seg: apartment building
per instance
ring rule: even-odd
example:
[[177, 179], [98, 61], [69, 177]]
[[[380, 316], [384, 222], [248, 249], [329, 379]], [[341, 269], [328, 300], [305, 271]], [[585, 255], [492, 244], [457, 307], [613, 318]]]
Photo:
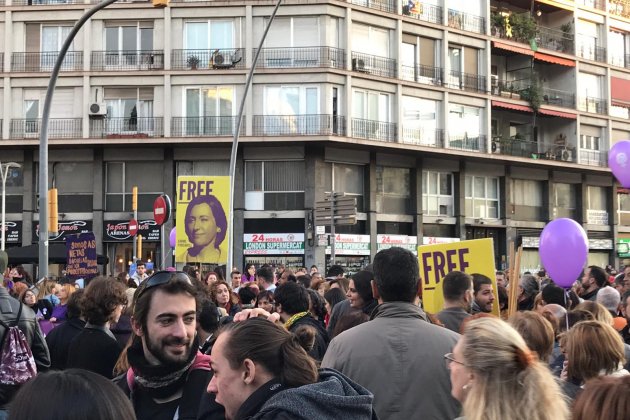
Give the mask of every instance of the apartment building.
[[[357, 225], [337, 227], [337, 260], [352, 269], [369, 261], [379, 249], [396, 244], [413, 249], [417, 244], [493, 237], [497, 267], [505, 265], [509, 242], [524, 246], [523, 268], [538, 269], [538, 237], [546, 222], [557, 217], [572, 217], [584, 226], [590, 239], [589, 263], [605, 265], [626, 256], [630, 239], [630, 191], [619, 188], [607, 168], [607, 151], [615, 141], [630, 137], [630, 1], [572, 0], [504, 1], [284, 0], [260, 54], [242, 122], [235, 191], [235, 266], [249, 261], [326, 266], [330, 255], [324, 228], [316, 225], [312, 211], [327, 191], [344, 192], [358, 199]], [[177, 175], [227, 175], [230, 148], [246, 78], [274, 1], [172, 1], [166, 9], [156, 9], [146, 1], [121, 1], [95, 14], [79, 33], [64, 62], [53, 101], [50, 125], [49, 182], [58, 188], [61, 233], [50, 241], [63, 241], [66, 234], [86, 230], [95, 231], [100, 252], [109, 255], [108, 273], [124, 270], [131, 260], [131, 240], [125, 228], [131, 214], [131, 186], [138, 185], [141, 229], [145, 239], [142, 258], [155, 261], [159, 253], [160, 230], [151, 222], [153, 198], [162, 193], [173, 195]], [[91, 4], [77, 0], [4, 0], [0, 5], [0, 117], [2, 161], [17, 161], [23, 168], [11, 170], [7, 188], [7, 240], [10, 247], [37, 242], [38, 144], [42, 109], [49, 75], [65, 35]]]

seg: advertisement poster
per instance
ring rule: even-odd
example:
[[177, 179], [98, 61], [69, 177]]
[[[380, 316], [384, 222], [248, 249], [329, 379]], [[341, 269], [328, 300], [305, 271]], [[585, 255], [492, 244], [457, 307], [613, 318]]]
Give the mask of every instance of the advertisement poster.
[[177, 189], [176, 206], [177, 210], [176, 223], [176, 247], [175, 252], [176, 262], [187, 263], [226, 264], [228, 255], [228, 229], [230, 182], [230, 176], [180, 176], [177, 180]]
[[97, 263], [97, 257], [95, 235], [91, 232], [74, 235], [67, 235], [66, 240], [67, 259], [66, 270], [67, 276], [72, 279], [82, 278], [87, 279], [97, 276], [99, 273]]
[[484, 275], [491, 279], [495, 297], [492, 313], [499, 316], [499, 311], [497, 289], [495, 274], [493, 239], [489, 238], [442, 244], [418, 246], [419, 272], [422, 284], [423, 305], [426, 311], [434, 314], [440, 312], [443, 308], [442, 278], [451, 271], [462, 271], [471, 275], [476, 273]]

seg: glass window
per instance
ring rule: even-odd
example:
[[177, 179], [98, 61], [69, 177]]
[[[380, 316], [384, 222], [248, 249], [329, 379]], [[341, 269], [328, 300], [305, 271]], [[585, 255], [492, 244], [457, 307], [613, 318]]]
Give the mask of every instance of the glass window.
[[388, 94], [384, 93], [360, 90], [353, 90], [353, 118], [364, 119], [375, 121], [390, 122], [390, 104], [389, 106], [390, 97]]
[[[258, 161], [246, 161], [245, 175], [246, 179], [246, 191], [285, 192], [303, 192], [305, 179], [304, 170], [304, 161], [268, 161], [264, 162]], [[286, 175], [291, 173], [291, 177]]]
[[415, 97], [402, 96], [403, 116], [403, 138], [405, 142], [434, 146], [440, 146], [438, 132], [438, 114], [439, 102]]
[[600, 210], [604, 211], [607, 210], [607, 202], [606, 187], [587, 186], [588, 198], [588, 209], [593, 210]]
[[352, 50], [358, 52], [383, 57], [389, 57], [389, 30], [381, 28], [369, 26], [353, 22], [352, 29]]
[[[520, 206], [542, 207], [543, 199], [543, 187], [540, 181], [513, 179], [512, 198], [512, 204]], [[492, 198], [496, 198], [496, 196]]]
[[499, 204], [500, 197], [499, 184], [499, 179], [495, 177], [466, 176], [465, 185], [465, 202], [466, 210], [465, 212], [467, 217], [482, 218], [490, 218], [495, 219], [500, 217]]
[[139, 211], [150, 211], [156, 196], [162, 194], [164, 190], [164, 166], [163, 162], [154, 161], [156, 162], [106, 162], [106, 184], [105, 188], [106, 196], [106, 211], [131, 211], [132, 190], [133, 186], [138, 186], [138, 203]]
[[183, 161], [177, 162], [177, 176], [227, 176], [229, 171], [229, 161], [225, 160], [226, 161]]
[[561, 183], [557, 183], [553, 186], [555, 187], [554, 200], [554, 206], [559, 208], [574, 209], [576, 208], [576, 194], [574, 185], [570, 184]]
[[449, 104], [449, 114], [448, 119], [450, 139], [460, 139], [465, 137], [469, 138], [478, 137], [481, 132], [481, 109], [477, 107], [473, 107], [455, 104]]
[[621, 67], [625, 67], [626, 41], [626, 36], [622, 33], [616, 31], [610, 30], [608, 38], [608, 43], [609, 63], [615, 66]]
[[453, 216], [454, 212], [453, 207], [454, 202], [453, 191], [453, 175], [450, 173], [445, 173], [430, 171], [423, 171], [422, 176], [423, 212], [425, 215], [440, 216]]

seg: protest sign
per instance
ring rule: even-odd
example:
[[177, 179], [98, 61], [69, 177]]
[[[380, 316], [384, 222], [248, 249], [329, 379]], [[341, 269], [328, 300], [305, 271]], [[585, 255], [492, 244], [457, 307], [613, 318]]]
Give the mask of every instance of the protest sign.
[[98, 272], [96, 247], [95, 235], [91, 232], [74, 235], [67, 235], [66, 240], [67, 259], [66, 268], [66, 274], [69, 278], [74, 279], [82, 278], [87, 279], [97, 276]]

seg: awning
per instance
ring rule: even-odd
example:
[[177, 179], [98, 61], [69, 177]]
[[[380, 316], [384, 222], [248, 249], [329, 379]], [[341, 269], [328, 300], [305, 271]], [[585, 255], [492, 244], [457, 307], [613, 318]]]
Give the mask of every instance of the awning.
[[624, 79], [617, 77], [611, 77], [611, 90], [610, 88], [612, 102], [630, 103], [630, 80]]
[[501, 42], [493, 41], [493, 45], [494, 47], [513, 52], [531, 56], [534, 56], [534, 51], [529, 48], [517, 46]]
[[544, 115], [553, 116], [570, 119], [577, 119], [577, 115], [572, 113], [558, 111], [542, 108], [540, 108], [538, 112], [540, 114]]
[[575, 67], [576, 65], [574, 60], [567, 59], [547, 54], [536, 52], [534, 55], [534, 59], [547, 62], [554, 64], [565, 65], [563, 66]]
[[492, 100], [491, 105], [494, 107], [499, 107], [512, 110], [531, 113], [534, 112], [532, 108], [528, 106], [515, 104], [510, 103], [501, 101], [496, 101]]

